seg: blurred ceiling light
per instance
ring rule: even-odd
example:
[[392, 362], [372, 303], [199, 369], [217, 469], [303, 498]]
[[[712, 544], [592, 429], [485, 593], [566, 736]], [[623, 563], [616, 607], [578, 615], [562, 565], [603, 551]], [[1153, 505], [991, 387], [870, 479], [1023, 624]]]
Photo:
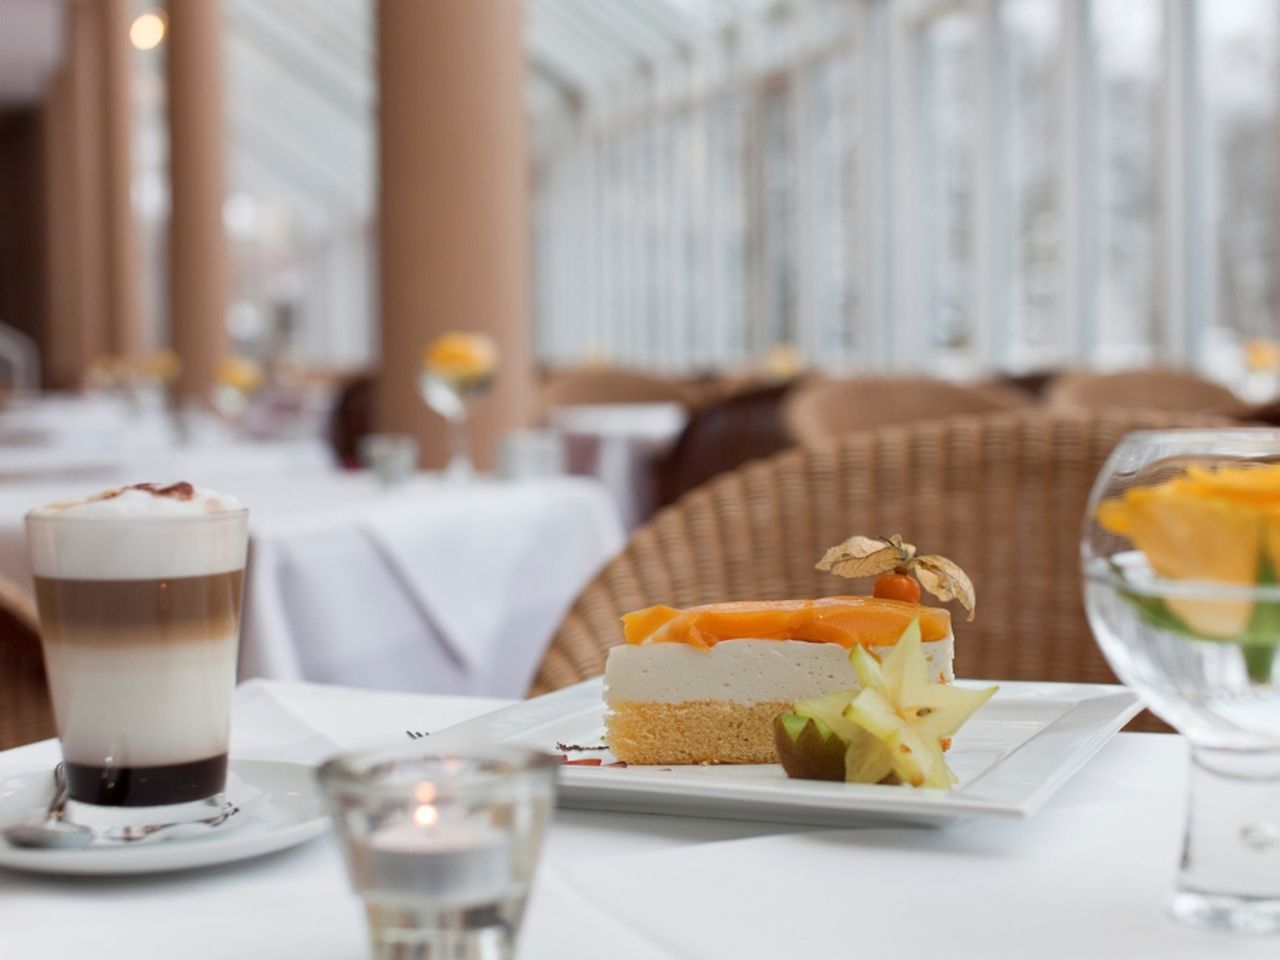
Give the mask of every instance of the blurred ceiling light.
[[129, 31], [130, 41], [135, 48], [141, 51], [151, 50], [158, 46], [163, 41], [166, 30], [166, 22], [163, 14], [153, 11], [149, 11], [139, 15], [133, 22]]

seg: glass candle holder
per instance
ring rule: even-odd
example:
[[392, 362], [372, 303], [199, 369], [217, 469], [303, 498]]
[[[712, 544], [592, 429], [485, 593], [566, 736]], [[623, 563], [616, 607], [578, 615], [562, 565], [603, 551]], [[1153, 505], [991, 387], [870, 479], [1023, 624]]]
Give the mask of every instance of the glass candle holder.
[[521, 749], [495, 746], [460, 752], [435, 753], [416, 744], [406, 748], [333, 758], [318, 773], [330, 805], [353, 887], [364, 901], [375, 960], [447, 957], [502, 960], [512, 957], [553, 802], [557, 762], [548, 755]]

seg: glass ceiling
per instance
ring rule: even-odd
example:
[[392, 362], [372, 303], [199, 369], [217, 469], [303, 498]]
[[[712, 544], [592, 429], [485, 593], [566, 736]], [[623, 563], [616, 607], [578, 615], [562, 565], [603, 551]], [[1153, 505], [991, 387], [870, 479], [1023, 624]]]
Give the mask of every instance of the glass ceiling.
[[[241, 192], [263, 199], [278, 198], [320, 229], [326, 221], [368, 218], [374, 206], [376, 89], [374, 37], [374, 0], [324, 0], [323, 4], [291, 0], [223, 0], [226, 24], [225, 107], [230, 149], [230, 193]], [[686, 61], [694, 47], [741, 18], [780, 5], [774, 0], [631, 0], [603, 3], [598, 0], [526, 0], [526, 33], [530, 72], [528, 101], [536, 132], [542, 122], [552, 125], [583, 102], [657, 72], [663, 64]]]

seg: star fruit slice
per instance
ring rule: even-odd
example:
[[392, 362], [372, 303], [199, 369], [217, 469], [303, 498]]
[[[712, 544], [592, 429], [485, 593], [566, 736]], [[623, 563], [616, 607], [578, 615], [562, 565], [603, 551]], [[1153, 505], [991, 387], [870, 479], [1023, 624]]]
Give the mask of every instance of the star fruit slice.
[[943, 756], [942, 740], [955, 734], [974, 712], [997, 691], [995, 686], [980, 690], [971, 690], [929, 680], [929, 667], [923, 653], [919, 623], [916, 619], [904, 632], [891, 652], [880, 663], [863, 647], [854, 647], [850, 657], [861, 686], [842, 713], [845, 720], [865, 731], [881, 744], [898, 779], [915, 786], [946, 788], [956, 781]]

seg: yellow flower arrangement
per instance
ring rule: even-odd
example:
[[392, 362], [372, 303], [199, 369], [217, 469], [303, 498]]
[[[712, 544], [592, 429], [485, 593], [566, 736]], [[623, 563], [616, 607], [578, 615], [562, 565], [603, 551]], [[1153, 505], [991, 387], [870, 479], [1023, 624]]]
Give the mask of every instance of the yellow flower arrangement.
[[149, 353], [139, 361], [138, 368], [143, 375], [163, 384], [170, 384], [176, 381], [181, 374], [182, 366], [181, 359], [172, 349], [161, 349]]
[[[1133, 487], [1117, 498], [1099, 504], [1096, 520], [1104, 530], [1128, 538], [1146, 557], [1154, 573], [1169, 580], [1200, 581], [1243, 586], [1274, 582], [1280, 571], [1280, 463], [1252, 466], [1190, 466], [1182, 473], [1156, 485]], [[1166, 597], [1164, 603], [1185, 625], [1204, 637], [1225, 638], [1238, 636], [1247, 630], [1254, 613], [1254, 601], [1236, 598], [1219, 600]]]
[[1274, 340], [1262, 338], [1255, 338], [1246, 343], [1244, 349], [1246, 367], [1251, 372], [1280, 370], [1280, 343]]
[[497, 365], [497, 350], [493, 341], [487, 336], [471, 333], [448, 333], [430, 343], [424, 354], [423, 365], [425, 371], [462, 387], [481, 385], [492, 377]]
[[120, 357], [110, 354], [101, 354], [94, 357], [89, 364], [85, 377], [86, 386], [96, 389], [104, 389], [122, 385], [127, 378], [127, 366]]
[[222, 360], [217, 367], [216, 380], [219, 385], [232, 388], [243, 394], [253, 393], [261, 384], [263, 379], [262, 369], [255, 361], [241, 356], [232, 356]]

